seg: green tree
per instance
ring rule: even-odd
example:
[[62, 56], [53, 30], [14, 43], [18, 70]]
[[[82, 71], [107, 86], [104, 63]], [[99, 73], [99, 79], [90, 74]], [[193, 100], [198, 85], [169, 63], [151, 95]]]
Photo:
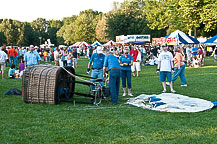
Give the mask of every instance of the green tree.
[[62, 21], [64, 25], [69, 25], [73, 23], [77, 17], [78, 16], [74, 15], [70, 17], [64, 17]]
[[101, 14], [99, 17], [98, 22], [96, 26], [96, 39], [101, 42], [107, 42], [109, 40], [107, 36], [106, 29], [106, 18], [104, 14]]
[[57, 38], [57, 31], [62, 27], [63, 23], [62, 21], [58, 20], [49, 20], [48, 23], [49, 25], [48, 30], [47, 34], [48, 32], [48, 37], [51, 41], [51, 42], [57, 46], [58, 45], [59, 45]]
[[7, 44], [5, 35], [3, 34], [5, 33], [0, 31], [0, 45], [2, 45]]
[[48, 36], [48, 32], [47, 34], [49, 24], [48, 23], [46, 20], [46, 19], [41, 18], [37, 18], [37, 19], [32, 22], [31, 21], [31, 26], [33, 29], [34, 34], [33, 35], [35, 39], [34, 42], [35, 45], [39, 45], [40, 43], [39, 37], [41, 37], [41, 41], [42, 39], [41, 43], [42, 43], [47, 40]]
[[36, 40], [35, 39], [33, 36], [35, 36], [32, 34], [34, 34], [33, 30], [30, 24], [31, 23], [25, 22], [21, 24], [20, 33], [18, 38], [17, 45], [22, 46], [28, 46], [32, 44], [37, 44], [33, 42]]
[[67, 44], [67, 45], [74, 42], [73, 38], [73, 34], [74, 32], [72, 28], [73, 28], [73, 24], [75, 20], [78, 17], [73, 15], [72, 17], [64, 17], [62, 21], [63, 26], [57, 31], [56, 35], [57, 43], [60, 44]]
[[[147, 25], [148, 23], [145, 16], [143, 14], [143, 9], [142, 9], [145, 4], [144, 2], [140, 0], [136, 0], [128, 1], [127, 0], [123, 2], [118, 9], [114, 9], [114, 10], [107, 14], [107, 27], [106, 31], [111, 39], [115, 40], [115, 37], [119, 35], [141, 34], [152, 34], [149, 32], [154, 32], [155, 35], [153, 36], [155, 37], [158, 31], [156, 30], [150, 30], [150, 29]], [[116, 8], [117, 8], [117, 6], [113, 6]], [[161, 33], [161, 35], [163, 34], [165, 33]]]
[[194, 31], [194, 35], [196, 38], [197, 34], [197, 29], [201, 29], [201, 24], [205, 24], [204, 29], [205, 31], [214, 30], [216, 27], [216, 23], [217, 10], [216, 12], [217, 2], [214, 0], [178, 0], [180, 1], [172, 0], [145, 0], [144, 13], [149, 23], [148, 26], [152, 29], [163, 29], [168, 28], [167, 34], [174, 30], [179, 29], [187, 33], [188, 31], [191, 36], [192, 31]]
[[80, 12], [80, 14], [76, 19], [73, 24], [74, 25], [70, 25], [73, 27], [74, 31], [73, 37], [74, 41], [86, 41], [90, 43], [96, 41], [96, 27], [98, 19], [98, 17], [97, 17], [100, 13], [96, 11], [90, 9], [88, 10], [87, 10]]
[[216, 31], [217, 27], [217, 1], [215, 0], [204, 0], [204, 4], [205, 4], [202, 8], [202, 12], [200, 14], [201, 18], [201, 22], [205, 25], [204, 28], [205, 31], [208, 32], [212, 31], [212, 30]]
[[16, 45], [18, 40], [20, 30], [21, 22], [15, 20], [9, 19], [5, 19], [1, 22], [0, 27], [0, 32], [3, 32], [6, 39], [7, 45]]

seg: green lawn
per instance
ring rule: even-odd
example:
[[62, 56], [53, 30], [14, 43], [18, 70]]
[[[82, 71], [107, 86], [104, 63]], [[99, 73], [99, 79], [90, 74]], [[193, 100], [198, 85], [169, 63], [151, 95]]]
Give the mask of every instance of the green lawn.
[[[88, 143], [135, 143], [133, 144], [142, 143], [200, 143], [205, 144], [212, 143], [216, 143], [217, 137], [217, 108], [208, 111], [196, 113], [171, 113], [152, 111], [139, 108], [123, 104], [127, 101], [122, 100], [122, 90], [120, 91], [119, 104], [111, 106], [104, 103], [99, 107], [90, 104], [68, 103], [62, 103], [58, 105], [32, 104], [27, 104], [22, 101], [21, 96], [7, 96], [3, 94], [10, 88], [22, 88], [22, 80], [0, 79], [0, 144], [7, 143], [73, 143], [77, 144]], [[204, 67], [195, 69], [191, 68], [186, 68], [186, 76], [189, 87], [181, 87], [180, 78], [176, 81], [174, 88], [178, 93], [192, 97], [196, 97], [212, 101], [217, 99], [217, 91], [216, 87], [217, 77], [217, 63], [213, 63], [213, 58], [207, 58]], [[156, 66], [143, 66], [141, 74], [139, 78], [132, 78], [132, 91], [135, 96], [142, 94], [160, 94], [163, 89], [159, 80], [159, 75], [155, 75]], [[78, 69], [76, 69], [76, 73], [85, 74], [87, 66], [87, 59], [81, 58], [79, 61]], [[75, 88], [81, 92], [88, 91], [87, 87], [80, 85]], [[80, 98], [75, 101], [87, 101], [86, 99]]]

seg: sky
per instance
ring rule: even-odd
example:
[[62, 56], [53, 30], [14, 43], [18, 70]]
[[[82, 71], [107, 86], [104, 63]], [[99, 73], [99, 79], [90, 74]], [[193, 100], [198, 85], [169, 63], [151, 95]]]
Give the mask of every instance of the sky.
[[23, 22], [25, 21], [30, 22], [40, 17], [42, 18], [60, 20], [64, 17], [66, 17], [79, 14], [79, 12], [87, 9], [91, 9], [99, 11], [104, 12], [104, 13], [109, 11], [112, 10], [113, 1], [122, 2], [125, 0], [0, 0], [0, 6], [1, 4], [0, 11], [0, 19], [10, 18], [11, 19], [18, 20]]

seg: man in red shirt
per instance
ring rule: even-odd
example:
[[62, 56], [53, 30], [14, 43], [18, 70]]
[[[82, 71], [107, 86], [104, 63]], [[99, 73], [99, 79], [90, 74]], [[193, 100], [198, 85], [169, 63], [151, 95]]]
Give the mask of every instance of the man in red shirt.
[[139, 71], [141, 71], [140, 67], [141, 55], [140, 51], [135, 45], [131, 51], [130, 50], [130, 55], [134, 56], [133, 57], [133, 65], [131, 67], [132, 73], [133, 71], [133, 75], [135, 78], [135, 69], [137, 72], [137, 77], [139, 77]]
[[10, 63], [10, 67], [12, 64], [12, 60], [13, 62], [13, 64], [15, 64], [16, 58], [17, 55], [18, 57], [18, 54], [16, 50], [12, 47], [8, 50], [8, 55]]

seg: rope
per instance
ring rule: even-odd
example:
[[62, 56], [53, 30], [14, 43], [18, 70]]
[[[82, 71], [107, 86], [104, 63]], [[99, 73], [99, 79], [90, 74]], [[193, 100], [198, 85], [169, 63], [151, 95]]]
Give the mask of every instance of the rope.
[[85, 82], [92, 83], [90, 84], [96, 85], [96, 84], [87, 80], [81, 78], [73, 74], [67, 70], [63, 67], [60, 67], [64, 69], [62, 70], [64, 70], [70, 75], [73, 77]]

